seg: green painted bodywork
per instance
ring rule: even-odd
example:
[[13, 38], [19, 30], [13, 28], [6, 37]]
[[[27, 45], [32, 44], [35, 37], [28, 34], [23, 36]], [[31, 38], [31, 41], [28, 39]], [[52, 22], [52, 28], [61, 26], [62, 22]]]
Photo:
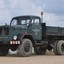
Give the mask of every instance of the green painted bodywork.
[[[0, 35], [0, 44], [9, 44], [11, 40], [13, 40], [14, 35], [15, 36], [19, 37], [21, 34], [21, 39], [23, 35], [26, 35], [26, 33], [31, 35], [34, 40], [34, 41], [41, 40], [42, 40], [42, 32], [41, 21], [40, 17], [36, 16], [20, 16], [12, 18], [11, 23], [10, 21], [10, 25], [8, 25], [0, 26], [0, 28], [8, 28], [9, 30], [9, 34], [7, 35]], [[19, 21], [25, 19], [29, 19], [30, 20], [28, 24], [29, 24], [27, 27], [27, 24], [23, 24], [22, 26], [21, 22]], [[14, 19], [17, 20], [17, 24], [15, 25], [11, 25]], [[33, 23], [31, 22], [35, 19], [38, 19], [35, 21], [39, 20], [39, 23]]]

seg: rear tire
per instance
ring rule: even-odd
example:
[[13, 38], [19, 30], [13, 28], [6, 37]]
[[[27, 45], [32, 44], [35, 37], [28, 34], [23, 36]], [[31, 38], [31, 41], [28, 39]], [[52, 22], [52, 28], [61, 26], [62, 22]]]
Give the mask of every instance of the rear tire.
[[38, 55], [44, 55], [46, 53], [46, 49], [45, 49], [41, 47], [35, 47], [34, 50], [35, 54]]
[[24, 57], [27, 57], [31, 55], [32, 53], [32, 42], [28, 39], [23, 39], [21, 44], [20, 45], [18, 49], [18, 54], [19, 54]]
[[56, 41], [55, 43], [54, 41], [53, 50], [55, 55], [58, 55], [57, 49], [57, 45], [58, 41]]
[[59, 55], [64, 55], [64, 40], [60, 40], [57, 44], [57, 50]]

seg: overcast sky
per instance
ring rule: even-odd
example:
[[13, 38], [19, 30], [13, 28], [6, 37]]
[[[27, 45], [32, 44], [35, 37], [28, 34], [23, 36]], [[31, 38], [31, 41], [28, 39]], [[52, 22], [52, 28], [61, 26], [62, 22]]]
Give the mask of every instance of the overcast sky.
[[44, 18], [43, 23], [44, 21], [47, 25], [54, 26], [62, 26], [63, 28], [64, 24], [64, 0], [0, 0], [0, 25], [7, 23], [9, 24], [10, 21], [12, 17], [16, 16], [25, 15], [36, 15], [40, 16], [40, 12], [43, 11], [44, 13]]

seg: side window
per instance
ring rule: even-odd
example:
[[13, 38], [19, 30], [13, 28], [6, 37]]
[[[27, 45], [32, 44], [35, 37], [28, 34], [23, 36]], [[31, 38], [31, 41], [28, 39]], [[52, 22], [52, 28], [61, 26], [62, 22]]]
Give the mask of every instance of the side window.
[[21, 20], [21, 24], [24, 25], [25, 25], [29, 26], [30, 20]]
[[31, 23], [34, 24], [39, 24], [39, 19], [33, 19]]
[[26, 20], [21, 20], [21, 24], [26, 24]]
[[29, 26], [30, 20], [27, 20], [27, 26]]
[[35, 24], [39, 24], [39, 19], [35, 19]]

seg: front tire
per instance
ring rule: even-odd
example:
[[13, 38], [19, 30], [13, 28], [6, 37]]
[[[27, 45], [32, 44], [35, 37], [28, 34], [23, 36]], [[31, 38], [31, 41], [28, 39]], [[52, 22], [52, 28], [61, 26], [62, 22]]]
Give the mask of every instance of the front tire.
[[26, 57], [30, 56], [32, 53], [32, 44], [31, 40], [27, 39], [23, 39], [18, 49], [18, 52], [21, 56]]

